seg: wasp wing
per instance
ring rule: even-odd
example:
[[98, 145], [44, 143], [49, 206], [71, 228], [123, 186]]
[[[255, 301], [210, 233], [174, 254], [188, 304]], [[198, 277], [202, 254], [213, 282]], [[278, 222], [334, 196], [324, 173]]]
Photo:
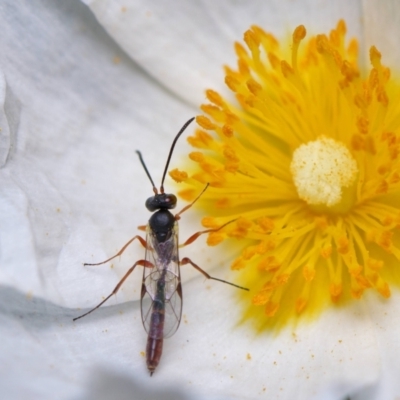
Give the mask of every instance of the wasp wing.
[[146, 249], [146, 260], [150, 262], [153, 266], [152, 268], [144, 268], [141, 295], [141, 306], [142, 322], [147, 333], [153, 337], [158, 338], [166, 338], [172, 336], [176, 331], [180, 324], [182, 308], [182, 293], [179, 264], [178, 241], [178, 224], [175, 222], [170, 238], [162, 243], [158, 243], [149, 226], [147, 228], [147, 237], [148, 249]]

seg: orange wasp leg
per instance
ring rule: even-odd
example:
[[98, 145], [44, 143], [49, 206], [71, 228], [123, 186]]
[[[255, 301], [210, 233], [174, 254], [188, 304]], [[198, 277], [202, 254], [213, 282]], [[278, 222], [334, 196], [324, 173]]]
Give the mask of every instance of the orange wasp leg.
[[196, 264], [186, 257], [185, 257], [180, 261], [180, 265], [183, 265], [190, 264], [197, 270], [201, 273], [208, 279], [215, 280], [220, 282], [225, 283], [243, 290], [249, 291], [249, 289], [221, 279], [213, 277], [210, 275]]
[[146, 260], [139, 260], [131, 267], [119, 282], [111, 293], [111, 294], [106, 297], [105, 299], [92, 309], [80, 316], [73, 319], [73, 321], [75, 321], [91, 313], [97, 309], [102, 305], [112, 296], [117, 293], [120, 288], [124, 282], [132, 272], [135, 268], [138, 265], [149, 268], [153, 268], [154, 266], [152, 263]]
[[[187, 239], [183, 244], [179, 245], [179, 247], [183, 247], [192, 243], [200, 236], [204, 234], [212, 232], [216, 232], [223, 228], [229, 224], [235, 221], [236, 220], [233, 220], [228, 222], [217, 228], [208, 229], [206, 230], [197, 232]], [[175, 215], [175, 220], [179, 220], [182, 213], [186, 211], [193, 206], [202, 195], [208, 187], [210, 183], [207, 183], [205, 187], [197, 197], [188, 205], [183, 208], [180, 212]]]
[[144, 239], [140, 236], [136, 235], [125, 244], [117, 254], [102, 262], [96, 263], [84, 263], [84, 266], [94, 266], [101, 265], [108, 262], [117, 257], [121, 255], [132, 242], [136, 239], [138, 239], [144, 248], [145, 247], [146, 249], [150, 249], [149, 248], [145, 239]]
[[179, 220], [182, 213], [186, 211], [193, 206], [202, 195], [208, 187], [209, 185], [209, 183], [207, 183], [205, 187], [197, 197], [188, 205], [183, 208], [180, 212], [175, 215], [175, 220]]
[[229, 224], [236, 221], [237, 220], [232, 220], [224, 224], [217, 228], [208, 229], [203, 231], [200, 231], [195, 233], [186, 240], [183, 244], [179, 245], [180, 248], [190, 244], [194, 242], [198, 237], [204, 234], [212, 232], [216, 232], [220, 230]]

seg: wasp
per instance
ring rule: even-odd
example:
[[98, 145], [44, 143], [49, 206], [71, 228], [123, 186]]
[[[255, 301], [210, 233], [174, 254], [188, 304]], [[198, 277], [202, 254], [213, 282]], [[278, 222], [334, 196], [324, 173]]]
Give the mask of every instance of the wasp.
[[125, 281], [137, 266], [143, 266], [143, 276], [141, 290], [141, 314], [144, 327], [148, 335], [146, 350], [146, 361], [148, 370], [152, 376], [160, 361], [163, 347], [163, 339], [172, 336], [178, 328], [181, 320], [183, 298], [180, 271], [180, 266], [189, 264], [209, 279], [225, 283], [243, 290], [248, 289], [210, 275], [187, 257], [180, 259], [178, 249], [192, 243], [201, 235], [218, 231], [233, 221], [227, 223], [217, 228], [197, 232], [180, 245], [178, 241], [178, 222], [182, 213], [188, 210], [201, 196], [207, 188], [208, 184], [192, 203], [184, 207], [181, 211], [174, 215], [169, 211], [176, 207], [177, 199], [174, 194], [168, 194], [164, 192], [164, 181], [176, 142], [194, 118], [190, 118], [183, 126], [173, 140], [163, 174], [159, 191], [157, 189], [146, 166], [141, 153], [137, 151], [140, 162], [153, 187], [154, 196], [149, 197], [146, 201], [145, 205], [148, 210], [153, 213], [148, 222], [147, 227], [138, 227], [146, 230], [146, 240], [137, 234], [125, 244], [117, 254], [104, 261], [97, 263], [85, 263], [84, 266], [97, 266], [108, 262], [121, 255], [134, 240], [138, 240], [145, 249], [145, 258], [135, 262], [122, 278], [111, 293], [99, 304], [84, 314], [74, 318], [74, 321], [86, 316], [96, 310], [111, 297], [116, 294]]

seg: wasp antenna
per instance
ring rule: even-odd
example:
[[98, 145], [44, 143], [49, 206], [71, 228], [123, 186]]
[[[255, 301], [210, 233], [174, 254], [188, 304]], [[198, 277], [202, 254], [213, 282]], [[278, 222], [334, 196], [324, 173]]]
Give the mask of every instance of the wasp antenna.
[[158, 192], [157, 189], [146, 166], [141, 153], [140, 151], [136, 150], [136, 152], [138, 155], [140, 161], [151, 183], [153, 187], [153, 191], [157, 196]]
[[174, 139], [171, 146], [169, 154], [167, 160], [164, 172], [162, 178], [161, 182], [160, 191], [162, 193], [164, 193], [164, 188], [163, 186], [167, 171], [173, 151], [177, 141], [181, 135], [185, 130], [187, 127], [195, 118], [193, 117], [186, 122], [180, 130]]

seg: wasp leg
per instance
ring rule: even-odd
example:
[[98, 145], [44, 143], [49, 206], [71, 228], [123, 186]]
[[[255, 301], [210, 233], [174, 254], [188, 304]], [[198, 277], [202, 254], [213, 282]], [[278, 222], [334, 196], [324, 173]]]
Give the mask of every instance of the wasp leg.
[[216, 232], [220, 230], [231, 223], [236, 221], [237, 220], [232, 220], [224, 224], [217, 228], [208, 229], [206, 230], [197, 232], [188, 238], [183, 244], [179, 245], [179, 247], [183, 247], [192, 243], [200, 236], [204, 234], [212, 232]]
[[73, 321], [75, 321], [91, 313], [97, 309], [102, 305], [112, 296], [117, 293], [120, 288], [124, 282], [132, 272], [138, 264], [139, 265], [149, 268], [153, 268], [154, 266], [152, 263], [146, 260], [139, 260], [131, 267], [119, 282], [111, 293], [111, 294], [106, 297], [105, 299], [92, 309], [87, 312], [84, 314], [73, 319]]
[[129, 240], [121, 249], [117, 254], [104, 261], [97, 263], [85, 263], [82, 265], [87, 266], [95, 266], [104, 264], [121, 255], [132, 242], [136, 239], [138, 239], [144, 248], [148, 249], [147, 243], [145, 239], [144, 239], [140, 236], [136, 235], [136, 236]]
[[249, 289], [221, 279], [210, 276], [209, 274], [193, 262], [189, 259], [190, 258], [185, 257], [180, 261], [180, 265], [183, 265], [190, 264], [197, 270], [201, 273], [208, 279], [215, 280], [220, 282], [225, 283], [243, 290], [249, 291]]
[[180, 219], [180, 215], [184, 212], [186, 211], [193, 206], [202, 195], [208, 187], [209, 185], [209, 183], [207, 183], [205, 187], [197, 197], [188, 205], [183, 208], [180, 212], [175, 215], [175, 219], [178, 220]]

